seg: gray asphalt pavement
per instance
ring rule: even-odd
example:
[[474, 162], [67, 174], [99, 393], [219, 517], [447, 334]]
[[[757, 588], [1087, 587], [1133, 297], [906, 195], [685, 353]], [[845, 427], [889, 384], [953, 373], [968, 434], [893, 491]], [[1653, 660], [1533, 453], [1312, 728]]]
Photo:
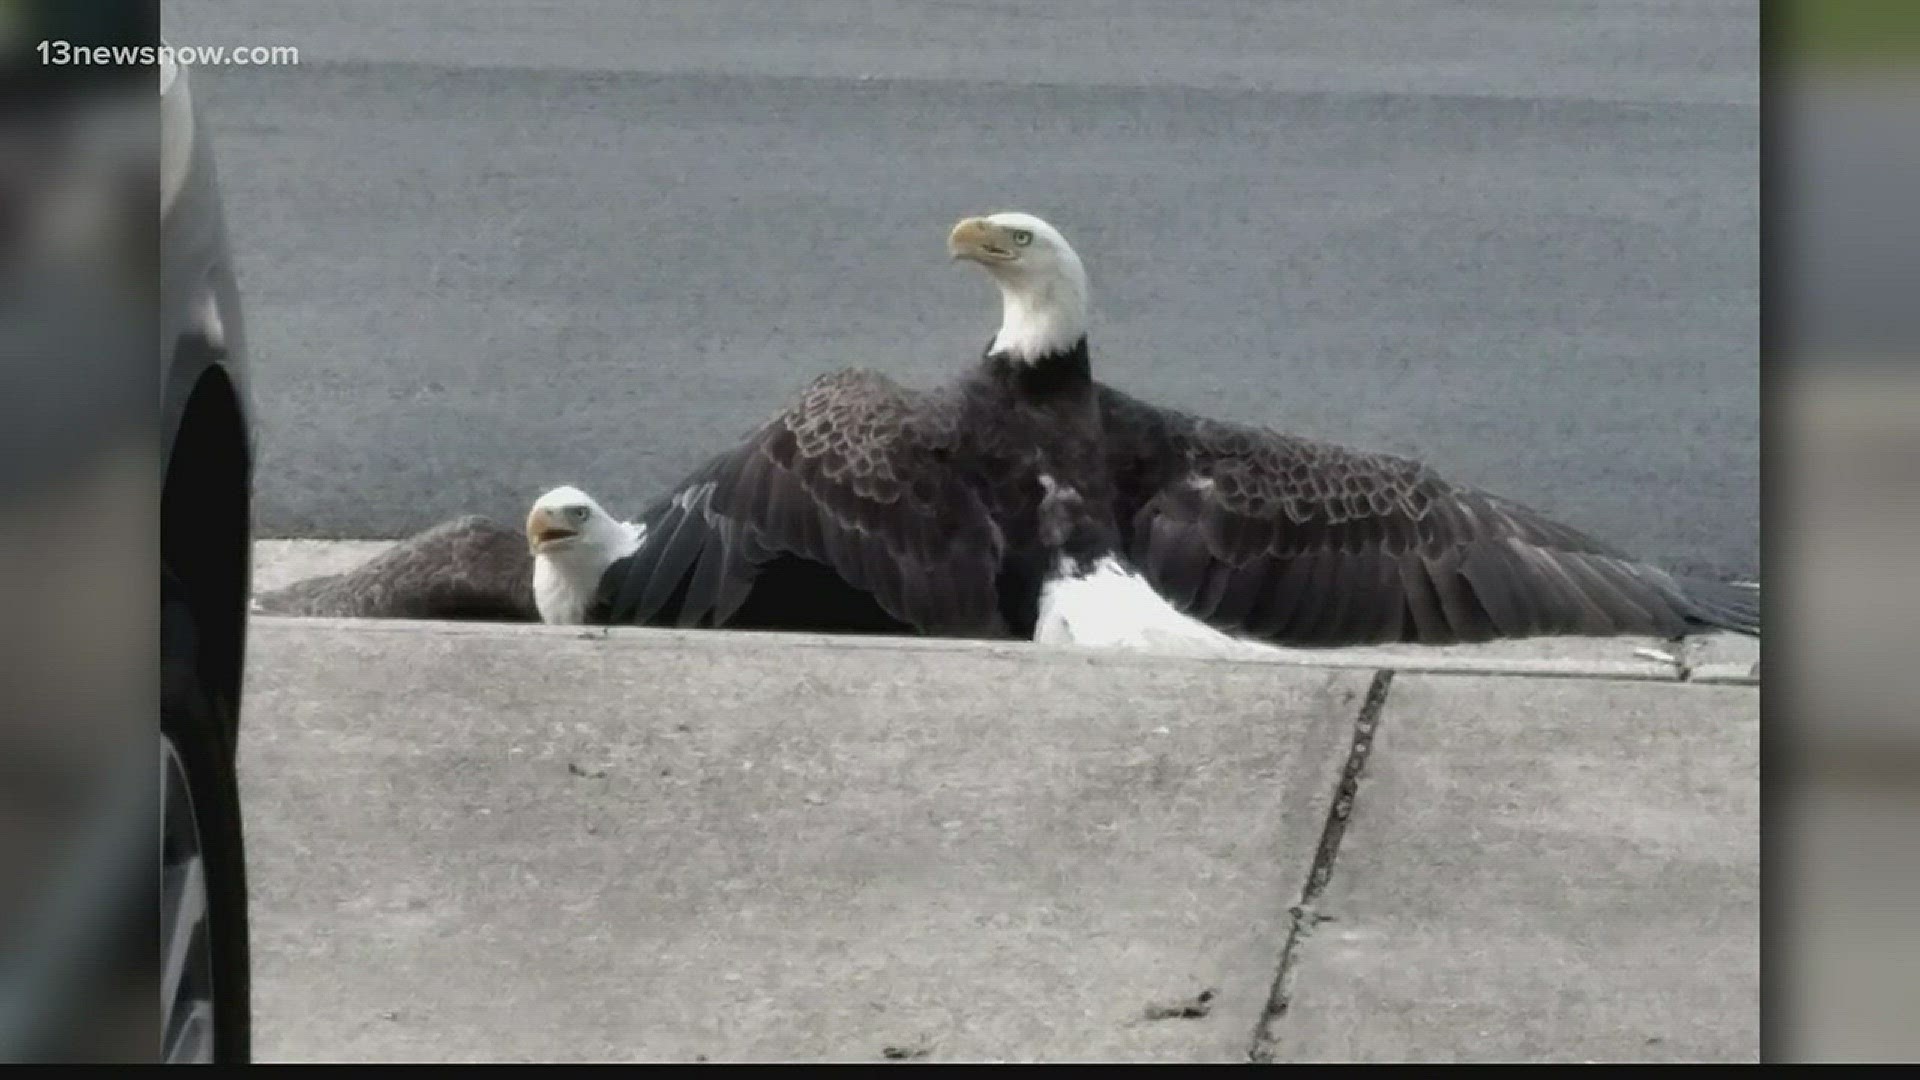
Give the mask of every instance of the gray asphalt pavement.
[[299, 46], [298, 66], [193, 71], [217, 143], [248, 310], [263, 438], [256, 514], [260, 536], [394, 536], [474, 510], [514, 520], [544, 487], [574, 482], [629, 511], [764, 417], [821, 370], [857, 363], [930, 384], [969, 362], [991, 330], [998, 306], [982, 277], [945, 260], [944, 233], [963, 214], [1014, 207], [1048, 216], [1083, 250], [1095, 279], [1097, 364], [1104, 379], [1168, 403], [1417, 457], [1679, 568], [1751, 575], [1758, 571], [1758, 5], [1704, 0], [1563, 5], [1488, 2], [1114, 3], [720, 3], [192, 2], [173, 5], [170, 37], [199, 44]]

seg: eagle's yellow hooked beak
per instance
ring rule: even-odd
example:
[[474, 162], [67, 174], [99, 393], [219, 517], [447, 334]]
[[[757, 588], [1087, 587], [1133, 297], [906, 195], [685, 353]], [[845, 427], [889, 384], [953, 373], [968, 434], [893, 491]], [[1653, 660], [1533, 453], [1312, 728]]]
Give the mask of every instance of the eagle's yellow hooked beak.
[[530, 512], [526, 525], [526, 530], [530, 552], [537, 554], [546, 544], [576, 536], [577, 531], [560, 524], [546, 507], [536, 507]]
[[1016, 257], [1015, 246], [1003, 229], [984, 218], [970, 217], [962, 220], [953, 227], [948, 239], [948, 249], [953, 258], [974, 261], [987, 265], [1009, 261]]

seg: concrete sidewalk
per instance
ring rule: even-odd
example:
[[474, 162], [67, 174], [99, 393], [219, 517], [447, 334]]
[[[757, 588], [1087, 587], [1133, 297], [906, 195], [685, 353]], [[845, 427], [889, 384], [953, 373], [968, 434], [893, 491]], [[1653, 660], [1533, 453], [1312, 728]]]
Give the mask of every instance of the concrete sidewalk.
[[262, 1061], [1083, 1060], [1758, 1060], [1758, 689], [1752, 685], [1697, 685], [1704, 673], [1749, 681], [1756, 655], [1723, 642], [1679, 665], [1635, 657], [1631, 641], [1511, 643], [1503, 648], [1324, 654], [1308, 660], [1194, 660], [1007, 644], [848, 640], [810, 636], [256, 618], [241, 761], [254, 891], [257, 1052]]

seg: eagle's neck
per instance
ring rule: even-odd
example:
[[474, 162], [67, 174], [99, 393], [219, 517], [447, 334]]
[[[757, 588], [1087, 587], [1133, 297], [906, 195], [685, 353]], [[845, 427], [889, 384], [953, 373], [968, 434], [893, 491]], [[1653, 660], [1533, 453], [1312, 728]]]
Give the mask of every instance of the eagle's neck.
[[614, 563], [638, 551], [646, 539], [646, 526], [636, 523], [620, 523], [606, 530], [604, 535], [583, 537], [584, 542], [563, 550], [535, 555], [533, 590], [537, 608], [544, 623], [575, 626], [584, 622], [606, 572]]
[[1071, 264], [1058, 272], [1016, 277], [996, 277], [1003, 301], [1002, 322], [987, 352], [1015, 362], [1038, 363], [1072, 349], [1086, 337], [1089, 311], [1089, 292], [1084, 273]]

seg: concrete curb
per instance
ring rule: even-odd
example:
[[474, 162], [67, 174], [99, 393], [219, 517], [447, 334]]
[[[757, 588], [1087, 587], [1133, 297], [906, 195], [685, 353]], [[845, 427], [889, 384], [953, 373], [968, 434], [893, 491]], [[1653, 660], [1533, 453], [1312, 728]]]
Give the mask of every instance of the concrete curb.
[[253, 626], [270, 632], [349, 631], [371, 635], [420, 636], [519, 636], [595, 640], [611, 648], [631, 650], [711, 649], [717, 653], [748, 647], [771, 650], [941, 652], [964, 655], [983, 655], [1041, 663], [1069, 662], [1136, 667], [1144, 663], [1208, 664], [1238, 666], [1262, 665], [1398, 671], [1410, 673], [1594, 679], [1630, 681], [1758, 684], [1742, 665], [1722, 662], [1704, 671], [1653, 660], [1626, 658], [1636, 646], [1631, 639], [1598, 642], [1612, 647], [1616, 655], [1510, 655], [1488, 645], [1444, 648], [1302, 650], [1235, 656], [1125, 651], [1085, 646], [1038, 645], [1029, 643], [762, 632], [700, 631], [629, 627], [578, 627], [375, 619], [347, 619], [254, 615]]

